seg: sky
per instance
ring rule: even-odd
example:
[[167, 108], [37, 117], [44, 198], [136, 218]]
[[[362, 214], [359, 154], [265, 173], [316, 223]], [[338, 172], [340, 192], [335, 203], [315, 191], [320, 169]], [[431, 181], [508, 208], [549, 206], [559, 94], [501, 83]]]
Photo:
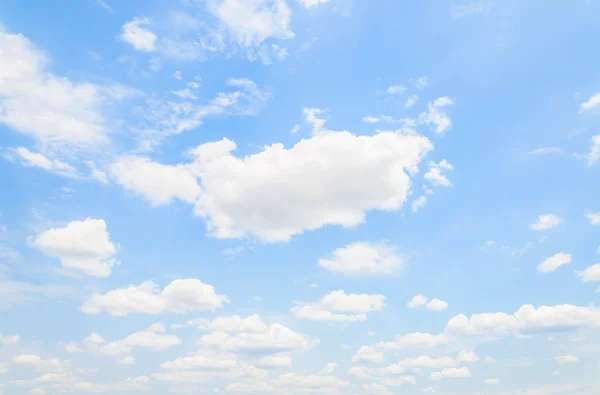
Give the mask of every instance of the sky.
[[493, 0], [117, 0], [37, 1], [3, 0], [0, 9], [0, 395], [51, 394], [224, 394], [475, 395], [592, 395], [600, 393], [600, 306], [600, 185], [592, 181], [600, 176], [600, 2], [596, 0], [549, 1]]

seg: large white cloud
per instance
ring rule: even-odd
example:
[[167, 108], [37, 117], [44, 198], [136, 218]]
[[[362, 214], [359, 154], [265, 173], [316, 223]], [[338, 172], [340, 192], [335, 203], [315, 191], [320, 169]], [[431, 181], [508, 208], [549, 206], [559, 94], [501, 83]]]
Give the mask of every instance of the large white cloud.
[[[304, 111], [308, 122], [313, 128], [313, 136], [302, 140], [287, 149], [281, 144], [266, 145], [261, 152], [240, 158], [231, 155], [237, 144], [227, 139], [203, 144], [190, 151], [191, 162], [179, 165], [165, 165], [145, 159], [124, 158], [123, 164], [116, 163], [113, 167], [113, 174], [121, 185], [142, 195], [153, 204], [165, 204], [176, 198], [186, 201], [195, 200], [195, 213], [206, 219], [209, 233], [217, 238], [234, 238], [253, 235], [267, 242], [287, 241], [296, 234], [330, 225], [352, 227], [364, 222], [366, 213], [371, 210], [396, 211], [401, 209], [410, 191], [410, 173], [416, 172], [423, 156], [433, 148], [428, 138], [406, 131], [382, 131], [374, 135], [355, 135], [347, 131], [333, 131], [324, 129], [324, 120], [318, 118], [320, 110], [308, 109]], [[195, 183], [190, 174], [198, 178]]]
[[385, 304], [385, 296], [380, 294], [347, 294], [342, 290], [336, 290], [326, 295], [317, 301], [310, 303], [296, 302], [296, 306], [289, 310], [298, 318], [319, 321], [345, 321], [349, 322], [364, 321], [367, 319], [367, 313], [375, 311], [382, 311]]
[[214, 311], [230, 301], [226, 296], [217, 294], [213, 286], [196, 279], [184, 279], [173, 281], [161, 291], [159, 286], [151, 281], [147, 281], [139, 285], [135, 285], [110, 291], [105, 294], [94, 293], [80, 308], [87, 314], [96, 314], [103, 311], [115, 316], [124, 316], [135, 313], [154, 314], [174, 313], [179, 314], [203, 311]]
[[335, 249], [332, 254], [332, 258], [319, 258], [318, 265], [333, 272], [348, 274], [366, 274], [371, 275], [392, 273], [400, 269], [404, 263], [404, 259], [395, 253], [394, 248], [388, 246], [384, 244], [373, 244], [366, 242], [354, 242], [344, 247]]
[[588, 307], [582, 307], [571, 305], [541, 306], [537, 308], [531, 305], [525, 305], [513, 314], [499, 313], [488, 313], [474, 314], [469, 318], [462, 314], [456, 316], [450, 319], [446, 327], [446, 332], [469, 335], [502, 335], [510, 332], [525, 333], [559, 332], [584, 328], [600, 328], [600, 310], [592, 305]]
[[33, 243], [45, 254], [59, 258], [64, 269], [73, 270], [95, 277], [109, 277], [116, 262], [115, 256], [118, 248], [110, 241], [110, 236], [106, 229], [105, 220], [89, 218], [83, 221], [72, 221], [62, 228], [53, 228], [39, 234], [33, 239]]
[[584, 112], [594, 110], [600, 109], [600, 93], [597, 93], [592, 96], [585, 102], [581, 104], [580, 108], [580, 112]]

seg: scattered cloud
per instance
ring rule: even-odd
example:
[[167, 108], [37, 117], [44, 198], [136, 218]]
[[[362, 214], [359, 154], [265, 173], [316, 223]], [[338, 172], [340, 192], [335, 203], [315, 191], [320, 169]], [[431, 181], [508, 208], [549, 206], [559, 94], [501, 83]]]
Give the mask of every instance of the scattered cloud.
[[384, 355], [380, 352], [369, 346], [362, 346], [356, 353], [352, 358], [352, 362], [357, 363], [361, 362], [365, 362], [380, 363], [384, 361]]
[[318, 5], [327, 3], [331, 0], [297, 0], [300, 4], [306, 8], [312, 8], [318, 6]]
[[452, 184], [445, 174], [446, 171], [450, 171], [454, 169], [452, 165], [444, 159], [438, 163], [431, 161], [429, 164], [429, 169], [424, 176], [425, 180], [429, 181], [433, 186], [450, 187], [452, 186]]
[[312, 303], [296, 302], [296, 306], [290, 310], [297, 318], [318, 321], [351, 322], [367, 321], [367, 313], [382, 311], [385, 306], [385, 296], [378, 294], [347, 294], [342, 290], [338, 290], [327, 294], [317, 301]]
[[421, 333], [417, 332], [404, 335], [397, 335], [394, 341], [386, 342], [381, 342], [377, 344], [377, 347], [390, 350], [410, 348], [433, 348], [450, 343], [451, 339], [448, 335], [445, 334], [435, 335], [427, 333]]
[[428, 111], [421, 113], [419, 118], [420, 122], [425, 124], [434, 125], [436, 133], [441, 134], [451, 130], [452, 126], [452, 122], [447, 113], [442, 109], [455, 103], [449, 98], [444, 96], [437, 99], [432, 102], [428, 103]]
[[585, 210], [585, 216], [588, 220], [591, 225], [600, 225], [600, 212], [592, 212], [588, 210]]
[[595, 282], [600, 281], [600, 264], [596, 264], [587, 268], [583, 271], [582, 272], [578, 272], [578, 276], [585, 282]]
[[546, 273], [551, 272], [557, 269], [562, 265], [569, 264], [572, 260], [572, 255], [562, 252], [560, 252], [546, 259], [541, 263], [537, 266], [537, 271], [541, 273]]
[[562, 364], [578, 362], [580, 360], [576, 357], [571, 355], [563, 355], [565, 356], [560, 356], [555, 358], [556, 362], [560, 364]]
[[419, 98], [419, 97], [415, 95], [411, 95], [407, 100], [404, 106], [405, 109], [408, 109], [413, 107], [417, 102]]
[[150, 20], [147, 18], [134, 18], [122, 26], [122, 32], [118, 37], [123, 41], [133, 46], [137, 50], [147, 52], [151, 52], [156, 50], [157, 35], [144, 27], [150, 25]]
[[581, 104], [580, 109], [580, 113], [582, 113], [593, 110], [600, 109], [600, 93], [597, 93], [592, 96], [585, 102]]
[[82, 221], [72, 221], [62, 228], [52, 228], [37, 235], [32, 241], [34, 245], [47, 255], [59, 258], [63, 269], [79, 272], [89, 276], [105, 278], [111, 274], [113, 266], [117, 263], [115, 256], [118, 250], [116, 246], [112, 243], [104, 220], [88, 218]]
[[318, 262], [319, 266], [333, 272], [347, 274], [365, 274], [370, 275], [389, 274], [397, 271], [404, 265], [404, 259], [395, 253], [395, 248], [382, 243], [378, 244], [372, 244], [368, 242], [354, 242], [344, 247], [335, 249], [332, 254], [331, 258], [321, 258]]
[[466, 367], [462, 367], [460, 368], [446, 368], [441, 371], [437, 372], [432, 372], [430, 376], [432, 380], [436, 380], [437, 381], [442, 380], [462, 378], [467, 378], [471, 377], [470, 370]]
[[556, 227], [563, 222], [562, 218], [556, 215], [552, 214], [545, 215], [540, 215], [537, 220], [537, 222], [531, 225], [530, 228], [535, 231], [541, 231], [550, 229]]
[[392, 85], [388, 87], [387, 92], [388, 94], [395, 95], [399, 95], [405, 92], [406, 91], [406, 87], [403, 85]]
[[214, 311], [230, 301], [225, 295], [218, 295], [212, 285], [206, 284], [196, 279], [185, 279], [173, 281], [162, 290], [153, 281], [148, 281], [135, 285], [110, 291], [105, 294], [95, 293], [80, 307], [85, 314], [97, 314], [104, 310], [114, 316], [126, 316], [130, 314], [159, 314], [172, 313], [179, 314], [203, 311]]
[[416, 309], [421, 307], [425, 307], [430, 310], [435, 311], [443, 311], [447, 309], [448, 303], [442, 300], [435, 298], [430, 300], [425, 296], [420, 294], [415, 296], [407, 303], [407, 307], [411, 309]]

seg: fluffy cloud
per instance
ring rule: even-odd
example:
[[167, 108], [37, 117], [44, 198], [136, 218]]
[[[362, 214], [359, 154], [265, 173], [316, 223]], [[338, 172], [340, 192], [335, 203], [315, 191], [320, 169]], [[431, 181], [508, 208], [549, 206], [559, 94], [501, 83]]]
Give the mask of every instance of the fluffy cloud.
[[600, 223], [600, 213], [594, 212], [592, 212], [588, 210], [586, 210], [585, 213], [585, 215], [591, 225], [599, 225]]
[[404, 263], [403, 258], [395, 254], [394, 248], [381, 244], [374, 245], [367, 242], [354, 242], [344, 247], [334, 250], [331, 258], [325, 259], [326, 258], [319, 259], [318, 264], [322, 267], [333, 272], [348, 274], [389, 274], [398, 270]]
[[380, 363], [384, 361], [384, 357], [382, 353], [369, 346], [362, 346], [352, 358], [352, 362], [356, 363], [361, 362], [367, 362]]
[[456, 359], [460, 362], [477, 362], [479, 359], [476, 354], [472, 351], [463, 351], [459, 352]]
[[553, 228], [557, 226], [562, 222], [562, 218], [556, 215], [552, 214], [543, 215], [539, 216], [537, 222], [531, 225], [530, 228], [535, 231], [541, 231]]
[[324, 4], [329, 2], [329, 0], [297, 0], [300, 4], [306, 8], [312, 8], [317, 6], [321, 4]]
[[471, 377], [470, 370], [466, 367], [459, 368], [446, 368], [439, 372], [431, 372], [431, 378], [436, 381], [449, 379], [462, 378], [466, 378]]
[[89, 276], [105, 278], [109, 276], [116, 262], [115, 257], [118, 249], [110, 240], [105, 221], [101, 219], [88, 219], [81, 221], [72, 221], [62, 228], [53, 228], [41, 233], [33, 239], [33, 243], [43, 252], [47, 255], [59, 258], [64, 269], [79, 271]]
[[586, 156], [589, 165], [591, 166], [597, 163], [600, 159], [600, 135], [597, 135], [592, 137], [591, 142], [590, 152]]
[[448, 303], [442, 300], [435, 298], [430, 301], [426, 296], [421, 294], [415, 296], [407, 303], [407, 307], [411, 309], [416, 309], [424, 306], [428, 309], [434, 311], [443, 311], [447, 309]]
[[439, 134], [449, 131], [452, 127], [452, 122], [447, 113], [443, 111], [444, 107], [454, 104], [454, 103], [450, 98], [446, 97], [441, 97], [432, 102], [428, 103], [428, 111], [424, 112], [420, 115], [419, 119], [422, 123], [434, 125], [435, 127], [435, 132]]
[[587, 268], [582, 272], [579, 272], [578, 275], [584, 282], [591, 282], [600, 281], [600, 264], [596, 264]]
[[406, 89], [407, 88], [402, 85], [393, 85], [388, 87], [387, 92], [389, 94], [393, 94], [391, 95], [397, 94], [401, 94], [405, 92]]
[[347, 294], [342, 290], [338, 290], [330, 293], [324, 296], [316, 302], [310, 303], [297, 302], [295, 307], [290, 310], [298, 318], [319, 321], [345, 321], [349, 322], [364, 321], [368, 319], [366, 313], [376, 311], [382, 311], [385, 304], [385, 296], [380, 294]]
[[220, 24], [220, 28], [228, 34], [232, 41], [243, 47], [260, 46], [265, 40], [272, 38], [287, 39], [293, 38], [294, 34], [290, 27], [291, 11], [284, 0], [209, 0], [207, 4], [208, 10], [216, 17]]
[[258, 361], [257, 366], [264, 368], [282, 368], [291, 367], [293, 363], [291, 358], [288, 354], [284, 353], [280, 353], [276, 354], [263, 357]]
[[134, 18], [134, 19], [126, 23], [122, 27], [122, 32], [119, 38], [133, 46], [136, 50], [148, 52], [151, 52], [155, 50], [155, 45], [157, 38], [155, 34], [143, 27], [150, 24], [150, 21], [146, 18]]
[[447, 187], [451, 187], [452, 184], [445, 174], [446, 171], [453, 170], [453, 166], [445, 160], [440, 161], [442, 162], [437, 163], [433, 162], [433, 161], [429, 163], [429, 169], [424, 176], [425, 180], [429, 181], [432, 185], [436, 186]]
[[568, 264], [572, 261], [572, 255], [562, 252], [560, 252], [546, 259], [538, 265], [537, 270], [538, 272], [545, 273], [551, 272], [563, 265]]
[[429, 139], [414, 133], [383, 131], [371, 136], [353, 134], [346, 131], [332, 131], [324, 128], [325, 121], [319, 118], [320, 110], [306, 109], [307, 122], [313, 127], [313, 137], [303, 140], [287, 150], [281, 143], [267, 146], [259, 153], [238, 158], [231, 154], [237, 144], [227, 139], [203, 144], [190, 151], [192, 162], [182, 165], [165, 165], [154, 162], [129, 158], [113, 172], [119, 183], [143, 196], [154, 204], [162, 204], [177, 198], [187, 201], [195, 200], [195, 213], [206, 219], [209, 233], [217, 238], [236, 238], [251, 234], [267, 242], [283, 242], [306, 230], [314, 230], [327, 225], [356, 226], [364, 221], [366, 212], [372, 210], [396, 211], [401, 209], [410, 189], [410, 173], [416, 172], [423, 156], [433, 148]]
[[416, 358], [408, 358], [396, 363], [381, 369], [381, 374], [390, 375], [401, 374], [410, 369], [442, 369], [456, 366], [459, 364], [457, 360], [449, 357], [442, 357], [434, 358], [427, 356], [420, 356]]
[[590, 99], [580, 105], [580, 110], [581, 113], [593, 110], [599, 109], [600, 107], [600, 93], [597, 93], [591, 97], [590, 98]]
[[184, 279], [182, 280], [174, 280], [161, 291], [158, 285], [151, 281], [147, 281], [139, 285], [135, 285], [110, 291], [105, 294], [95, 294], [85, 302], [81, 309], [88, 314], [96, 314], [104, 310], [114, 316], [124, 316], [135, 313], [154, 314], [174, 313], [179, 314], [202, 311], [214, 311], [230, 301], [225, 295], [218, 295], [212, 285], [206, 284], [196, 279]]
[[421, 333], [417, 332], [404, 335], [397, 335], [394, 341], [388, 342], [381, 342], [377, 344], [377, 347], [389, 350], [411, 348], [432, 348], [449, 343], [451, 339], [448, 335], [442, 334], [438, 335], [434, 335], [427, 333]]
[[497, 313], [488, 313], [474, 314], [469, 318], [462, 314], [454, 317], [447, 323], [446, 332], [469, 335], [501, 335], [511, 332], [533, 334], [547, 332], [559, 332], [581, 328], [600, 328], [600, 309], [593, 306], [583, 307], [568, 305], [542, 306], [536, 309], [533, 305], [523, 305], [515, 314]]
[[280, 324], [275, 323], [271, 325], [263, 332], [241, 332], [232, 334], [225, 332], [214, 332], [201, 336], [198, 341], [198, 345], [205, 347], [220, 349], [224, 351], [238, 353], [250, 353], [254, 352], [271, 353], [276, 353], [287, 352], [295, 350], [308, 350], [319, 344], [319, 340], [310, 338], [306, 336]]
[[153, 325], [144, 331], [136, 332], [120, 340], [111, 342], [106, 342], [103, 337], [95, 333], [92, 334], [82, 341], [80, 345], [69, 344], [71, 345], [66, 349], [71, 352], [77, 352], [79, 351], [90, 352], [102, 355], [113, 356], [117, 356], [129, 353], [135, 348], [145, 348], [157, 351], [164, 350], [182, 343], [180, 339], [174, 335], [161, 334], [160, 332], [164, 332], [164, 327]]

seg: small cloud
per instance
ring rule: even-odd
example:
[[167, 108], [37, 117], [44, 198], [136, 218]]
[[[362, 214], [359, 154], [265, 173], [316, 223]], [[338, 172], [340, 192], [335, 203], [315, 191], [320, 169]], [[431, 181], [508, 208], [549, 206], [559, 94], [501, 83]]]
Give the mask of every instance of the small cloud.
[[493, 247], [491, 246], [495, 245], [495, 241], [493, 240], [486, 240], [484, 244], [485, 244], [486, 247]]
[[411, 95], [407, 100], [404, 107], [407, 109], [413, 107], [416, 102], [418, 101], [419, 97], [415, 95]]
[[561, 217], [553, 214], [547, 214], [545, 215], [540, 215], [538, 218], [536, 223], [530, 225], [530, 229], [536, 231], [541, 231], [550, 229], [556, 227], [563, 221]]
[[255, 296], [254, 298], [253, 296], [253, 301], [256, 302], [261, 302], [263, 299], [259, 296]]
[[387, 92], [388, 94], [397, 95], [404, 93], [406, 89], [403, 85], [397, 84], [399, 85], [390, 85], [392, 86], [388, 87]]
[[318, 286], [318, 284], [314, 283], [313, 283], [309, 285], [311, 289], [312, 288], [317, 288]]
[[175, 71], [173, 74], [173, 78], [177, 79], [175, 80], [180, 80], [182, 79], [182, 75], [181, 71]]
[[580, 109], [580, 113], [583, 113], [589, 111], [600, 109], [600, 93], [596, 93], [587, 101], [581, 104]]
[[301, 125], [300, 124], [296, 124], [290, 131], [291, 134], [295, 134], [301, 129]]
[[552, 146], [547, 146], [549, 147], [545, 147], [537, 148], [531, 151], [530, 152], [531, 155], [555, 155], [562, 154], [564, 150], [560, 147]]

